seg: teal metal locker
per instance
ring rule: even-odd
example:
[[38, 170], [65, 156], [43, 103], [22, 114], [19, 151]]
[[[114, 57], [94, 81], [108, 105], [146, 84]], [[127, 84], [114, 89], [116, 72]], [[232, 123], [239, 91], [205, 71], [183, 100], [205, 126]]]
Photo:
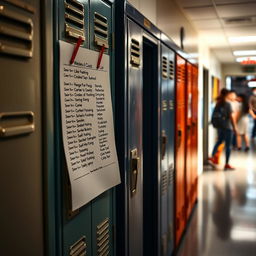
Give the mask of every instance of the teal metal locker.
[[[114, 255], [113, 236], [113, 212], [114, 202], [113, 204], [114, 188], [102, 194], [84, 206], [74, 212], [71, 211], [71, 200], [70, 187], [67, 169], [65, 162], [61, 131], [61, 127], [59, 93], [59, 79], [57, 75], [55, 83], [56, 117], [56, 131], [58, 135], [56, 142], [57, 162], [57, 168], [58, 172], [57, 179], [57, 187], [58, 209], [60, 218], [57, 224], [59, 232], [56, 234], [58, 238], [58, 255], [84, 255], [88, 256], [105, 255]], [[75, 44], [80, 36], [84, 40], [80, 47], [88, 48], [96, 51], [100, 51], [104, 43], [105, 52], [112, 57], [112, 22], [114, 9], [112, 1], [89, 0], [60, 0], [55, 4], [56, 24], [56, 32], [55, 45], [56, 53], [55, 57], [56, 61], [56, 75], [58, 72], [58, 40], [62, 40], [71, 43]], [[113, 64], [111, 60], [111, 71], [113, 74]], [[113, 80], [111, 80], [111, 88], [114, 88]]]

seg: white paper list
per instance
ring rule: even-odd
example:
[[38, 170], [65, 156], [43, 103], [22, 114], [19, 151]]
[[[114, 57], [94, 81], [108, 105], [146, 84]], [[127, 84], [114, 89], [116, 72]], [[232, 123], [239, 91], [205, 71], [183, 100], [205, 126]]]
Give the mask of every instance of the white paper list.
[[62, 128], [63, 141], [66, 160], [71, 184], [72, 202], [72, 210], [76, 210], [110, 188], [120, 183], [120, 176], [115, 143], [113, 120], [109, 74], [109, 56], [103, 55], [100, 68], [96, 69], [99, 53], [88, 49], [80, 48], [75, 59], [74, 64], [70, 65], [69, 62], [74, 49], [74, 45], [60, 41], [60, 86], [61, 106]]

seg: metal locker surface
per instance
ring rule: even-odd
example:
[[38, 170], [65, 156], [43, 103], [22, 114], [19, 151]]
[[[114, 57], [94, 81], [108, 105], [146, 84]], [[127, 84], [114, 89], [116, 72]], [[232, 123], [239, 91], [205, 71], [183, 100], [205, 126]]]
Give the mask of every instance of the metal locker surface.
[[184, 59], [178, 55], [176, 57], [176, 104], [176, 140], [175, 145], [176, 143], [175, 164], [175, 185], [176, 195], [175, 199], [176, 203], [175, 212], [176, 210], [175, 217], [175, 226], [176, 232], [175, 242], [176, 246], [178, 245], [184, 230], [186, 221], [185, 200], [185, 142], [186, 132], [185, 125], [185, 85], [186, 80], [185, 59]]
[[169, 129], [168, 116], [169, 112], [168, 107], [169, 103], [168, 98], [169, 66], [169, 59], [168, 48], [162, 44], [161, 47], [161, 79], [161, 138], [161, 192], [160, 196], [161, 200], [161, 238], [160, 236], [161, 244], [161, 255], [163, 256], [167, 255], [168, 235], [168, 217], [167, 219], [168, 191], [168, 148], [169, 140], [173, 135], [169, 134]]
[[0, 220], [1, 232], [0, 239], [2, 255], [39, 255], [44, 255], [44, 245], [43, 238], [44, 234], [43, 223], [43, 172], [42, 167], [43, 163], [42, 154], [42, 98], [40, 36], [40, 1], [25, 0], [21, 1], [0, 1], [0, 24], [1, 28], [0, 35], [0, 74], [1, 78], [0, 89], [0, 137], [1, 179], [0, 183], [1, 187], [0, 201], [1, 207], [1, 216]]
[[[142, 95], [143, 91], [142, 84], [142, 30], [140, 27], [130, 20], [128, 20], [128, 43], [127, 41], [128, 51], [127, 57], [128, 67], [127, 83], [128, 89], [128, 160], [129, 164], [127, 170], [128, 174], [128, 206], [129, 210], [128, 225], [129, 235], [128, 233], [129, 249], [128, 256], [139, 256], [143, 255], [143, 182], [143, 178], [142, 174], [143, 168], [141, 164], [143, 160], [142, 147]], [[133, 174], [132, 161], [136, 161], [136, 157], [139, 161], [137, 165], [137, 173]], [[134, 182], [130, 181], [134, 178]]]
[[55, 119], [56, 141], [56, 163], [58, 172], [57, 175], [57, 180], [58, 184], [56, 193], [58, 198], [58, 212], [61, 217], [58, 221], [59, 228], [58, 229], [60, 233], [58, 235], [60, 244], [58, 249], [59, 255], [69, 256], [75, 254], [77, 248], [87, 256], [92, 254], [92, 236], [91, 223], [92, 219], [91, 206], [91, 202], [74, 212], [71, 211], [70, 187], [68, 178], [68, 174], [62, 141], [62, 135], [59, 90], [59, 85], [58, 46], [58, 40], [62, 40], [74, 44], [75, 44], [80, 36], [83, 40], [81, 47], [89, 47], [89, 5], [88, 0], [60, 0], [55, 3], [55, 13], [57, 26], [56, 29], [56, 50], [55, 57], [56, 61], [55, 94]]
[[172, 50], [168, 49], [169, 68], [167, 89], [168, 91], [168, 131], [167, 133], [169, 138], [167, 146], [168, 162], [168, 206], [167, 204], [168, 210], [167, 212], [168, 216], [168, 244], [167, 255], [171, 255], [174, 249], [174, 211], [175, 207], [174, 202], [174, 160], [175, 142], [174, 138], [175, 134], [175, 111], [174, 107], [175, 99], [175, 54]]
[[[114, 223], [113, 217], [114, 205], [113, 197], [114, 195], [114, 189], [110, 189], [99, 196], [92, 201], [92, 241], [93, 255], [107, 255], [111, 256], [114, 255], [113, 225]], [[110, 73], [111, 89], [113, 93], [114, 87], [114, 82], [113, 78], [114, 74], [113, 55], [112, 43], [113, 23], [113, 18], [114, 6], [113, 1], [94, 0], [90, 0], [90, 19], [89, 48], [93, 50], [100, 51], [103, 45], [105, 49], [104, 53], [110, 55]]]
[[196, 203], [198, 190], [197, 185], [198, 187], [198, 67], [194, 66], [193, 65], [192, 72], [193, 72], [192, 77], [192, 132], [193, 136], [192, 141], [192, 157], [193, 165], [192, 176], [193, 192], [193, 196], [192, 201], [193, 205]]
[[187, 219], [188, 219], [191, 213], [193, 204], [192, 200], [193, 200], [193, 173], [192, 167], [193, 169], [192, 156], [192, 137], [194, 136], [192, 132], [192, 96], [193, 98], [192, 89], [192, 82], [193, 84], [192, 75], [192, 66], [191, 64], [187, 62], [187, 70], [186, 68], [187, 76], [186, 97], [186, 161], [185, 167], [186, 171], [186, 213]]

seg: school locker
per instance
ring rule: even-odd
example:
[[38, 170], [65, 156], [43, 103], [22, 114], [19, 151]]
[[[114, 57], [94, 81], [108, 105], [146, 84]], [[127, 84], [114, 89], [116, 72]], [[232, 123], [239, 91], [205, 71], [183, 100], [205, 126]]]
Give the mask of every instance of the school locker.
[[192, 82], [193, 84], [192, 75], [192, 66], [191, 64], [187, 62], [186, 66], [187, 66], [186, 72], [187, 72], [186, 94], [186, 158], [185, 163], [186, 177], [185, 197], [186, 203], [186, 218], [188, 219], [191, 213], [193, 204], [193, 165], [192, 160], [193, 148], [193, 144], [192, 142], [194, 134], [192, 132], [192, 96], [193, 98], [192, 89]]
[[167, 255], [168, 233], [168, 216], [167, 218], [168, 210], [167, 208], [168, 204], [168, 153], [167, 148], [169, 140], [171, 136], [169, 133], [169, 128], [168, 117], [169, 113], [168, 108], [168, 96], [169, 63], [168, 48], [162, 44], [161, 47], [161, 89], [161, 255]]
[[167, 255], [171, 255], [173, 253], [174, 247], [174, 209], [175, 205], [174, 202], [174, 161], [175, 141], [174, 137], [175, 133], [175, 111], [174, 107], [175, 97], [175, 52], [170, 49], [168, 49], [169, 64], [168, 83], [167, 87], [168, 93], [168, 141], [167, 145], [168, 163], [168, 207], [167, 215], [168, 223], [168, 244]]
[[43, 193], [43, 143], [42, 114], [43, 109], [42, 102], [42, 96], [43, 86], [41, 72], [42, 65], [41, 64], [41, 47], [40, 36], [41, 32], [40, 25], [40, 20], [41, 10], [40, 1], [25, 0], [21, 1], [0, 1], [0, 74], [1, 78], [0, 89], [0, 123], [1, 189], [0, 201], [1, 205], [1, 221], [0, 219], [1, 233], [0, 237], [1, 243], [1, 255], [45, 255], [44, 244]]
[[186, 145], [185, 140], [186, 136], [185, 117], [185, 96], [186, 74], [186, 64], [185, 59], [178, 55], [176, 57], [176, 119], [176, 138], [175, 145], [176, 143], [175, 162], [175, 198], [176, 202], [175, 209], [175, 234], [176, 232], [175, 242], [176, 246], [178, 245], [182, 235], [185, 228], [186, 221], [185, 198], [185, 159]]
[[[60, 232], [55, 235], [63, 238], [59, 240], [59, 255], [73, 255], [79, 251], [84, 255], [114, 255], [113, 225], [114, 207], [114, 189], [108, 190], [87, 204], [75, 211], [71, 211], [71, 191], [63, 148], [61, 130], [59, 91], [58, 77], [56, 77], [55, 90], [55, 103], [56, 107], [55, 118], [55, 126], [57, 135], [56, 142], [57, 161], [56, 164], [58, 172], [56, 180], [57, 184], [58, 210], [61, 217], [57, 224]], [[110, 55], [110, 68], [111, 90], [114, 86], [114, 81], [112, 78], [114, 70], [113, 66], [112, 57], [113, 52], [112, 43], [114, 5], [112, 1], [90, 0], [92, 1], [84, 0], [60, 0], [55, 4], [56, 20], [57, 24], [56, 31], [56, 46], [55, 50], [56, 70], [56, 76], [58, 76], [58, 40], [62, 40], [75, 45], [80, 37], [82, 39], [82, 43], [80, 47], [88, 48], [99, 52], [104, 45], [104, 53]]]
[[193, 65], [192, 73], [193, 71], [192, 81], [193, 79], [192, 86], [192, 135], [193, 133], [192, 141], [193, 155], [192, 159], [193, 163], [192, 179], [193, 197], [192, 201], [193, 205], [196, 203], [198, 191], [198, 67], [194, 66]]

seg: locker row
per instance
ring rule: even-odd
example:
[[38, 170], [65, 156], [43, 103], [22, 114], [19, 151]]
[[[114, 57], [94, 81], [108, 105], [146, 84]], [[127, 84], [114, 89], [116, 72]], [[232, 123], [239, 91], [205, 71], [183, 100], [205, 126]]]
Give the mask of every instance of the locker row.
[[[66, 256], [91, 255], [132, 256], [152, 255], [170, 256], [176, 253], [197, 200], [197, 155], [198, 67], [187, 60], [185, 52], [126, 1], [102, 0], [47, 0], [43, 1], [21, 0], [0, 0], [0, 69], [1, 81], [0, 108], [1, 204], [1, 250], [4, 255], [35, 255]], [[80, 47], [99, 52], [103, 49], [110, 62], [110, 79], [115, 130], [115, 139], [121, 178], [121, 184], [106, 191], [79, 209], [73, 211], [71, 203], [71, 184], [69, 179], [63, 143], [61, 112], [59, 70], [59, 40], [75, 45], [81, 40]]]

